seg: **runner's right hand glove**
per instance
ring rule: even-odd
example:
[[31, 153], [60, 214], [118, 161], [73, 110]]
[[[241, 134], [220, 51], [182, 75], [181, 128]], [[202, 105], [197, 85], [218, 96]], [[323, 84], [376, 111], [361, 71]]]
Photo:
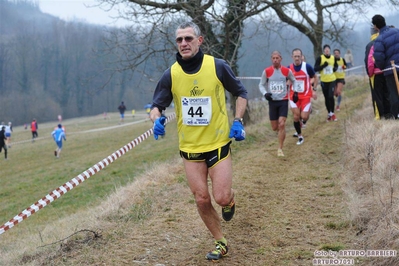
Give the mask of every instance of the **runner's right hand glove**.
[[164, 136], [165, 134], [165, 126], [166, 118], [163, 116], [161, 116], [161, 117], [155, 120], [153, 128], [154, 136], [155, 140], [158, 140], [158, 136]]
[[264, 96], [266, 100], [270, 101], [274, 100], [272, 98], [272, 94], [270, 93], [266, 93]]
[[324, 68], [328, 66], [328, 62], [323, 62], [325, 63], [321, 66]]

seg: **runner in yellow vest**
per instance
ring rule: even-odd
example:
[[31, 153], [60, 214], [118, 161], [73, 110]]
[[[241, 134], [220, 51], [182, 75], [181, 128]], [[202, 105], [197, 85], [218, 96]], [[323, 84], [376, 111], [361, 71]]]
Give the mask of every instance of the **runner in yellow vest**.
[[[236, 78], [228, 64], [223, 60], [204, 54], [200, 48], [204, 39], [198, 26], [192, 22], [180, 24], [176, 31], [176, 40], [178, 51], [176, 55], [176, 63], [166, 70], [158, 83], [154, 93], [150, 118], [154, 123], [154, 136], [156, 140], [161, 136], [165, 136], [165, 118], [161, 113], [174, 102], [177, 120], [180, 154], [184, 164], [188, 184], [194, 196], [199, 214], [205, 224], [215, 240], [216, 249], [206, 254], [206, 259], [216, 261], [228, 254], [228, 244], [222, 232], [220, 219], [212, 204], [211, 197], [222, 207], [222, 216], [225, 221], [232, 220], [235, 211], [234, 192], [232, 188], [232, 163], [230, 147], [231, 138], [240, 141], [245, 139], [245, 133], [242, 119], [247, 105], [247, 92], [242, 83]], [[229, 91], [236, 100], [235, 119], [230, 127], [228, 111], [225, 102], [225, 90]], [[212, 197], [208, 187], [208, 175], [212, 184]]]
[[342, 98], [342, 91], [345, 84], [345, 73], [347, 66], [345, 59], [341, 57], [339, 49], [334, 49], [334, 56], [336, 60], [338, 66], [336, 72], [334, 72], [336, 79], [336, 86], [334, 92], [334, 96], [338, 98], [337, 99], [336, 111], [340, 111], [341, 102]]
[[320, 79], [323, 93], [325, 100], [325, 104], [328, 114], [327, 118], [327, 122], [333, 121], [337, 121], [336, 115], [334, 113], [334, 105], [335, 107], [334, 94], [335, 84], [336, 78], [334, 73], [337, 69], [337, 63], [334, 57], [330, 53], [330, 46], [327, 44], [323, 46], [323, 54], [317, 58], [314, 66], [314, 70], [320, 73]]

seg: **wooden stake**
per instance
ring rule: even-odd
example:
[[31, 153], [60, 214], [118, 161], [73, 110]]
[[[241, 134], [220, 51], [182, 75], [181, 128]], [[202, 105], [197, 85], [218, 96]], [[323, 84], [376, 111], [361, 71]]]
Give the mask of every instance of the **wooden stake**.
[[393, 72], [394, 76], [397, 89], [398, 93], [399, 96], [399, 81], [396, 68], [394, 61], [395, 60], [391, 60], [391, 65], [393, 69]]

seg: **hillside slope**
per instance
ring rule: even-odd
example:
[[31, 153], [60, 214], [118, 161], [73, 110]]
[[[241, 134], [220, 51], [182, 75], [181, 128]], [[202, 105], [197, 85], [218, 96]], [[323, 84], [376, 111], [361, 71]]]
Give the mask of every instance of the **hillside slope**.
[[[314, 103], [313, 114], [304, 133], [305, 143], [297, 147], [295, 138], [291, 137], [293, 130], [291, 116], [288, 120], [285, 147], [285, 158], [277, 157], [277, 136], [270, 128], [266, 113], [256, 124], [247, 127], [248, 136], [245, 142], [234, 142], [232, 146], [234, 165], [234, 188], [236, 192], [236, 214], [232, 222], [223, 222], [223, 228], [230, 245], [230, 254], [221, 261], [219, 265], [311, 265], [315, 250], [359, 249], [356, 237], [357, 230], [350, 222], [344, 194], [340, 182], [342, 167], [341, 157], [346, 145], [344, 136], [346, 121], [356, 109], [361, 108], [369, 93], [365, 84], [362, 88], [347, 87], [337, 122], [325, 122], [324, 100], [322, 96]], [[54, 227], [42, 233], [56, 232], [57, 228], [62, 228], [63, 235], [72, 235], [66, 238], [60, 236], [53, 244], [40, 246], [35, 254], [25, 254], [18, 264], [31, 265], [207, 265], [211, 263], [204, 259], [205, 253], [213, 247], [213, 240], [198, 216], [193, 198], [186, 184], [184, 172], [180, 158], [165, 158], [165, 163], [153, 165], [139, 178], [132, 183], [120, 189], [100, 206], [54, 222]]]

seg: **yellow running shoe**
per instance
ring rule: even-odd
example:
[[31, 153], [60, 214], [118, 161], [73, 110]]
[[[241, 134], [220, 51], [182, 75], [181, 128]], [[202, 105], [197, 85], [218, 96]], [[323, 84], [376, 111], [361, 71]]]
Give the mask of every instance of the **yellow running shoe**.
[[228, 254], [228, 249], [227, 245], [220, 241], [215, 241], [216, 248], [215, 250], [208, 253], [207, 252], [206, 259], [208, 260], [217, 261]]

